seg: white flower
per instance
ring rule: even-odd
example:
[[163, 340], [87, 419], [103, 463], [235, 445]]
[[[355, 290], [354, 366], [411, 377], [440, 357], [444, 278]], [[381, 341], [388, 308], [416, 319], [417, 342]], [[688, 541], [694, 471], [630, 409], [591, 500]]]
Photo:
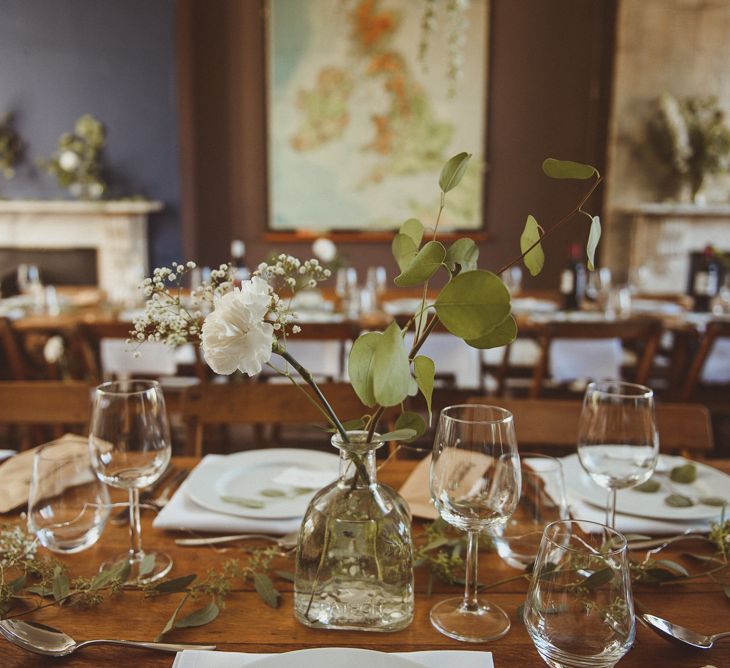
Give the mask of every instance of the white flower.
[[241, 287], [216, 298], [214, 310], [205, 318], [201, 333], [201, 344], [206, 361], [215, 372], [221, 374], [231, 374], [237, 369], [249, 376], [258, 374], [271, 357], [274, 338], [274, 326], [264, 320], [271, 304], [271, 288], [265, 280], [255, 277], [250, 280], [244, 281]]
[[48, 364], [54, 364], [60, 361], [64, 353], [64, 349], [65, 347], [63, 338], [60, 336], [51, 336], [46, 342], [43, 348], [43, 357]]
[[75, 152], [70, 150], [65, 150], [58, 156], [58, 164], [65, 172], [73, 172], [79, 167], [80, 163], [79, 155]]
[[337, 249], [335, 244], [330, 239], [324, 238], [317, 238], [312, 245], [312, 251], [322, 262], [327, 263], [331, 262], [337, 257]]

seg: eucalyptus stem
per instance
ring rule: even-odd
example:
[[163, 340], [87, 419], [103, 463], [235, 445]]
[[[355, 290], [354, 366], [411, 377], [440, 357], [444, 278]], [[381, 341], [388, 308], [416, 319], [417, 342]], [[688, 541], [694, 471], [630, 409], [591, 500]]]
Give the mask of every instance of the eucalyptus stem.
[[297, 371], [300, 376], [312, 389], [320, 401], [322, 406], [342, 438], [345, 443], [349, 442], [347, 432], [328, 401], [317, 385], [311, 373], [283, 348], [277, 344], [274, 344], [273, 351], [284, 359]]
[[588, 191], [573, 209], [565, 216], [542, 234], [537, 240], [518, 256], [498, 270], [495, 274], [500, 275], [524, 258], [527, 254], [541, 243], [545, 239], [559, 228], [570, 220], [576, 214], [582, 212], [582, 207], [587, 201], [596, 189], [603, 179], [599, 174], [596, 180]]

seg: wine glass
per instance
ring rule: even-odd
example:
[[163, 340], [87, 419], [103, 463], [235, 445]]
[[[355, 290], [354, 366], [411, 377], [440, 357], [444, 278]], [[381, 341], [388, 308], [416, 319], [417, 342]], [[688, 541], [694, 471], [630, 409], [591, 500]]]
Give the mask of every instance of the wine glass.
[[582, 467], [598, 485], [608, 489], [606, 513], [606, 525], [615, 529], [616, 500], [617, 490], [638, 485], [649, 479], [653, 473], [657, 463], [659, 444], [656, 422], [653, 391], [645, 386], [613, 380], [590, 383], [586, 389], [578, 427], [578, 455]]
[[520, 456], [521, 476], [521, 494], [516, 508], [507, 522], [495, 525], [492, 530], [492, 537], [499, 556], [510, 566], [524, 571], [533, 566], [539, 550], [545, 526], [553, 521], [569, 518], [562, 466], [561, 462], [553, 457], [540, 454], [522, 452]]
[[525, 603], [523, 616], [526, 629], [543, 660], [550, 666], [568, 668], [609, 668], [615, 665], [632, 646], [635, 635], [635, 624], [626, 539], [622, 534], [603, 525], [582, 521], [557, 521], [546, 525]]
[[162, 475], [169, 463], [171, 455], [171, 445], [167, 414], [162, 390], [156, 381], [140, 380], [123, 380], [103, 384], [96, 388], [93, 402], [89, 440], [92, 465], [99, 479], [113, 487], [127, 489], [129, 493], [130, 531], [130, 550], [114, 561], [128, 560], [132, 569], [132, 577], [142, 582], [149, 582], [165, 576], [172, 568], [172, 560], [164, 553], [146, 553], [142, 550], [139, 503], [139, 489], [150, 485]]
[[455, 639], [472, 642], [482, 642], [502, 637], [510, 628], [509, 618], [502, 609], [477, 596], [477, 564], [479, 532], [507, 521], [514, 510], [520, 495], [520, 465], [512, 414], [503, 408], [482, 405], [457, 405], [442, 409], [435, 438], [430, 473], [430, 487], [435, 506], [445, 521], [468, 534], [465, 596], [446, 599], [432, 608], [430, 615], [431, 622], [440, 632]]

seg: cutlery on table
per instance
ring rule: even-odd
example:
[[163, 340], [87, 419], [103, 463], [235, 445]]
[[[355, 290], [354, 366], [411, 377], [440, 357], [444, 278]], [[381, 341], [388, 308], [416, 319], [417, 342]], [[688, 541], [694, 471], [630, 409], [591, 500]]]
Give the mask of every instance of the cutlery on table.
[[662, 618], [646, 613], [637, 615], [649, 628], [668, 641], [684, 646], [690, 646], [702, 649], [710, 649], [716, 641], [722, 638], [730, 637], [730, 631], [711, 635], [706, 635], [671, 622]]
[[[166, 503], [177, 485], [182, 482], [188, 474], [188, 470], [170, 467], [166, 473], [152, 485], [140, 494], [140, 504], [153, 505], [160, 507]], [[129, 509], [125, 506], [112, 518], [111, 523], [115, 525], [121, 525], [129, 522]], [[157, 502], [160, 497], [163, 497], [163, 503], [158, 506]], [[155, 495], [162, 487], [162, 491], [156, 498]], [[168, 494], [164, 497], [164, 493]]]
[[78, 642], [60, 630], [43, 624], [15, 619], [0, 620], [0, 633], [9, 641], [22, 648], [38, 654], [59, 657], [68, 655], [85, 646], [100, 644], [110, 644], [128, 647], [176, 652], [188, 649], [205, 650], [216, 650], [214, 645], [177, 644], [169, 643], [107, 639], [95, 639], [82, 642]]
[[270, 541], [284, 549], [290, 549], [296, 546], [298, 537], [298, 530], [280, 537], [276, 537], [264, 534], [242, 534], [214, 537], [179, 539], [175, 540], [176, 545], [190, 547], [190, 546], [213, 545], [251, 539], [258, 539]]

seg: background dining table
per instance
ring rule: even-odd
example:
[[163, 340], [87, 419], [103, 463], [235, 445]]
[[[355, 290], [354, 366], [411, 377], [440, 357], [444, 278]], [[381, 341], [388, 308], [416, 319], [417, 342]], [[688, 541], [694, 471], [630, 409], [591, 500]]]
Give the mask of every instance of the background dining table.
[[[496, 553], [484, 550], [480, 556], [480, 580], [485, 583], [509, 580], [486, 594], [509, 613], [513, 626], [506, 636], [491, 643], [471, 645], [446, 638], [431, 626], [428, 614], [431, 606], [443, 598], [461, 593], [461, 585], [434, 584], [431, 596], [427, 596], [427, 573], [420, 567], [416, 572], [416, 601], [414, 622], [406, 629], [395, 633], [377, 633], [308, 629], [295, 620], [292, 609], [292, 584], [286, 580], [274, 577], [281, 596], [279, 609], [269, 608], [255, 591], [250, 580], [229, 596], [218, 618], [206, 626], [174, 631], [165, 637], [169, 642], [214, 643], [220, 651], [270, 653], [329, 646], [354, 647], [391, 652], [426, 650], [476, 650], [492, 652], [496, 668], [545, 666], [518, 616], [518, 608], [525, 598], [527, 579], [513, 579], [519, 573], [502, 562]], [[66, 631], [78, 641], [96, 638], [153, 639], [160, 631], [183, 595], [179, 593], [146, 598], [141, 591], [126, 591], [91, 609], [49, 606], [26, 617]], [[670, 620], [707, 633], [730, 630], [730, 599], [719, 585], [703, 578], [679, 584], [635, 586], [634, 592], [647, 610]], [[55, 660], [31, 654], [0, 639], [0, 666], [5, 668], [49, 666], [54, 660], [66, 667], [119, 666], [172, 666], [173, 654], [106, 646], [88, 647], [65, 659]], [[656, 666], [691, 668], [730, 666], [730, 641], [721, 641], [711, 651], [677, 648], [638, 623], [635, 645], [620, 663], [624, 668]], [[230, 558], [247, 559], [243, 550], [267, 543], [238, 543], [223, 552], [207, 547], [176, 547], [174, 539], [190, 534], [152, 529], [152, 511], [143, 512], [143, 532], [145, 548], [164, 550], [175, 559], [171, 578], [193, 573], [201, 577]], [[128, 528], [109, 524], [97, 544], [85, 552], [60, 557], [72, 576], [91, 576], [100, 563], [128, 547]], [[380, 469], [379, 480], [397, 488], [403, 483], [417, 462], [407, 459], [393, 459]], [[272, 567], [293, 571], [293, 558], [281, 556]], [[173, 458], [173, 465], [191, 469], [198, 461], [192, 458]], [[730, 474], [730, 459], [711, 463]], [[1, 518], [5, 523], [18, 517], [9, 513]], [[680, 561], [681, 548], [669, 551]], [[693, 573], [698, 568], [683, 561]]]

